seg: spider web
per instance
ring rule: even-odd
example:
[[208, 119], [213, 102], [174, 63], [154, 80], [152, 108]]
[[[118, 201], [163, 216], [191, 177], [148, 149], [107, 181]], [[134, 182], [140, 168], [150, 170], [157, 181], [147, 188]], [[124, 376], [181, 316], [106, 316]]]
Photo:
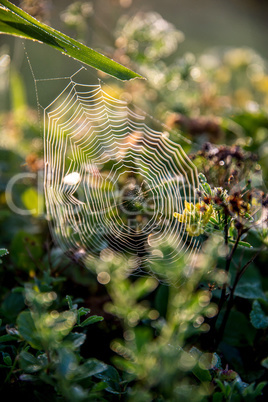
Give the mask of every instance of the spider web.
[[152, 261], [165, 261], [165, 264], [173, 263], [187, 254], [194, 254], [199, 245], [196, 239], [188, 235], [183, 224], [174, 219], [174, 212], [182, 213], [186, 201], [195, 203], [195, 190], [198, 186], [197, 170], [187, 156], [181, 145], [171, 141], [165, 133], [151, 129], [145, 122], [145, 116], [135, 111], [124, 101], [115, 98], [105, 91], [101, 85], [88, 85], [77, 83], [72, 76], [67, 86], [44, 110], [44, 148], [45, 176], [44, 183], [46, 207], [51, 232], [55, 240], [64, 251], [84, 263], [106, 254], [116, 254], [131, 259], [132, 263], [128, 270], [137, 274], [143, 270], [151, 271]]

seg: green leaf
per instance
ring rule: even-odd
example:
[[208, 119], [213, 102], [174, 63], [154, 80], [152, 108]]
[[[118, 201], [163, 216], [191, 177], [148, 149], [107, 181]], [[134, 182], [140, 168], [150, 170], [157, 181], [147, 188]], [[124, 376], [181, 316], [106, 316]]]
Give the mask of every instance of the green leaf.
[[120, 382], [120, 377], [117, 370], [113, 367], [111, 366], [107, 366], [106, 370], [101, 374], [96, 377], [101, 378], [108, 381], [112, 381], [117, 383]]
[[0, 248], [0, 257], [4, 256], [8, 254], [9, 254], [8, 250], [4, 248]]
[[267, 357], [261, 361], [261, 365], [267, 369], [268, 369], [268, 357]]
[[213, 223], [213, 224], [218, 226], [219, 222], [215, 219], [216, 218], [210, 217], [210, 222]]
[[215, 379], [215, 382], [217, 385], [221, 390], [224, 396], [226, 395], [226, 390], [227, 386], [230, 386], [226, 383], [223, 383], [221, 380], [217, 379]]
[[38, 361], [36, 357], [30, 353], [23, 349], [19, 355], [20, 361], [22, 364], [22, 368], [25, 369], [26, 369], [27, 366], [30, 365], [38, 364]]
[[203, 183], [201, 184], [204, 190], [207, 194], [212, 195], [212, 191], [210, 185], [207, 183]]
[[193, 367], [192, 371], [195, 376], [202, 382], [210, 382], [212, 378], [211, 377], [211, 373], [210, 375], [209, 369], [213, 367], [217, 364], [218, 358], [216, 355], [204, 354], [197, 348], [196, 347], [192, 347], [190, 351], [190, 353], [184, 352], [183, 353], [187, 355], [192, 358], [193, 358], [193, 363], [194, 361], [199, 362]]
[[59, 348], [58, 351], [59, 360], [57, 364], [57, 371], [60, 376], [65, 377], [69, 377], [70, 373], [74, 371], [73, 367], [77, 367], [77, 358], [75, 354], [70, 350], [66, 348]]
[[101, 381], [101, 382], [98, 383], [93, 386], [91, 392], [94, 391], [94, 392], [98, 392], [107, 388], [107, 384], [106, 383]]
[[202, 184], [207, 182], [206, 176], [202, 173], [199, 173], [198, 177], [200, 181]]
[[[243, 241], [239, 241], [238, 244], [239, 245], [243, 247], [250, 248], [252, 248], [252, 245], [250, 243]], [[232, 243], [234, 243], [237, 241], [230, 239], [228, 240]]]
[[250, 400], [255, 401], [258, 396], [262, 394], [263, 387], [264, 388], [267, 384], [267, 382], [263, 382], [265, 381], [261, 382], [255, 388], [255, 384], [253, 383], [251, 384], [243, 390], [242, 395], [248, 399], [245, 400]]
[[79, 308], [77, 311], [77, 315], [81, 317], [82, 316], [88, 314], [90, 311], [90, 309], [83, 307]]
[[0, 343], [9, 342], [14, 341], [12, 340], [17, 340], [18, 338], [17, 336], [6, 334], [7, 335], [0, 336]]
[[158, 285], [158, 281], [153, 278], [139, 278], [132, 284], [131, 291], [137, 300], [143, 297], [148, 293], [153, 291]]
[[212, 378], [208, 370], [205, 370], [201, 368], [197, 365], [192, 371], [195, 376], [202, 382], [210, 382]]
[[24, 374], [20, 375], [19, 379], [22, 381], [27, 381], [32, 382], [37, 381], [37, 377], [33, 375], [29, 374]]
[[260, 288], [259, 283], [253, 284], [248, 283], [244, 283], [239, 285], [238, 285], [234, 293], [236, 297], [237, 296], [238, 296], [242, 298], [251, 299], [265, 298], [265, 296], [263, 292]]
[[25, 290], [25, 288], [23, 287], [18, 287], [20, 286], [16, 287], [12, 289], [12, 293], [14, 293], [23, 294]]
[[42, 369], [44, 365], [41, 359], [37, 359], [35, 356], [28, 352], [24, 350], [19, 354], [19, 361], [21, 369], [22, 369], [28, 373], [33, 373], [38, 371]]
[[90, 309], [83, 307], [82, 307], [78, 309], [77, 312], [77, 325], [80, 326], [80, 317], [85, 315], [89, 313], [90, 311]]
[[87, 374], [91, 376], [99, 374], [106, 370], [108, 366], [104, 363], [96, 359], [92, 358], [90, 359], [89, 359], [85, 362], [84, 367], [86, 367], [87, 371]]
[[96, 376], [106, 370], [108, 366], [104, 363], [96, 359], [92, 358], [93, 359], [87, 359], [85, 363], [79, 366], [79, 370], [73, 373], [73, 380], [77, 383], [83, 382], [93, 376]]
[[3, 357], [3, 359], [4, 363], [8, 366], [12, 366], [12, 360], [9, 354], [6, 353]]
[[43, 347], [38, 336], [37, 331], [31, 314], [29, 311], [25, 311], [19, 314], [17, 321], [18, 329], [21, 336], [34, 348], [39, 350], [43, 348]]
[[122, 393], [120, 385], [119, 386], [120, 381], [120, 377], [117, 371], [114, 367], [110, 366], [108, 366], [106, 370], [100, 374], [96, 375], [96, 377], [102, 380], [108, 384], [108, 388], [107, 386], [106, 390], [107, 391], [114, 394], [120, 394]]
[[252, 248], [252, 245], [249, 243], [244, 241], [240, 241], [239, 240], [238, 245], [248, 248]]
[[129, 80], [135, 78], [143, 78], [143, 77], [118, 63], [110, 59], [60, 32], [40, 22], [22, 10], [6, 0], [0, 0], [0, 33], [3, 33], [37, 41], [46, 44], [71, 57], [121, 80]]
[[86, 334], [74, 332], [67, 335], [68, 336], [64, 338], [64, 342], [66, 341], [71, 343], [73, 348], [76, 349], [78, 348], [85, 342], [86, 338]]
[[263, 388], [268, 384], [266, 383], [268, 382], [265, 381], [261, 382], [256, 386], [254, 394], [254, 397], [256, 397], [262, 394], [262, 392]]
[[217, 392], [213, 394], [213, 402], [222, 402], [223, 400], [224, 395], [222, 393], [218, 392]]
[[113, 361], [117, 367], [117, 368], [130, 374], [131, 373], [135, 373], [136, 368], [135, 363], [132, 362], [121, 357], [117, 356], [116, 355], [113, 359]]
[[103, 321], [103, 317], [94, 315], [92, 316], [91, 316], [84, 320], [79, 326], [83, 327], [100, 321]]
[[66, 297], [69, 309], [72, 310], [73, 306], [72, 300], [70, 296], [68, 294]]
[[266, 316], [261, 307], [260, 303], [256, 300], [253, 303], [252, 310], [250, 314], [250, 320], [253, 326], [258, 329], [264, 329], [268, 327], [268, 316]]

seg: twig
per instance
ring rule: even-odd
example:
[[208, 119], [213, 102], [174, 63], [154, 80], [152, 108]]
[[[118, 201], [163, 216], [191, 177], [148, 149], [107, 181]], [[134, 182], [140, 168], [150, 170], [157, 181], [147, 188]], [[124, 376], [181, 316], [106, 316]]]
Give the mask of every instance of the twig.
[[52, 266], [51, 253], [50, 243], [48, 237], [45, 243], [45, 247], [47, 252], [48, 262], [48, 263], [50, 270], [52, 270]]
[[59, 276], [61, 274], [69, 267], [71, 266], [73, 262], [71, 261], [69, 262], [58, 271], [59, 264], [53, 269], [51, 270], [51, 274], [52, 276], [56, 274]]
[[244, 273], [251, 263], [252, 263], [262, 250], [264, 248], [262, 248], [239, 270], [238, 270], [235, 278], [234, 283], [231, 289], [230, 295], [225, 313], [216, 338], [215, 342], [215, 346], [216, 348], [219, 344], [223, 336], [228, 319], [234, 302], [234, 294], [238, 283]]
[[18, 356], [16, 356], [14, 360], [13, 364], [5, 379], [4, 383], [7, 383], [9, 380], [14, 371], [15, 368], [18, 361]]
[[47, 370], [46, 368], [46, 372], [49, 376], [50, 372], [50, 368], [49, 367], [51, 362], [49, 350], [46, 350], [45, 352], [47, 357], [48, 365]]
[[[215, 348], [215, 345], [217, 337], [215, 336], [216, 326], [217, 321], [224, 304], [226, 301], [228, 297], [228, 295], [226, 295], [227, 287], [226, 282], [223, 286], [220, 299], [218, 306], [218, 312], [216, 316], [210, 321], [210, 337], [209, 335], [211, 347]], [[243, 232], [244, 231], [240, 230], [237, 237], [236, 241], [234, 245], [226, 259], [225, 270], [226, 273], [228, 273], [230, 268], [231, 262], [234, 254], [238, 246], [238, 244], [243, 233]], [[228, 247], [228, 216], [226, 212], [225, 214], [225, 224], [224, 228], [225, 238], [225, 246]]]
[[[227, 273], [229, 272], [232, 259], [237, 248], [241, 237], [243, 233], [243, 231], [239, 231], [238, 234], [236, 241], [234, 245], [226, 259], [225, 270], [226, 274]], [[227, 286], [227, 285], [228, 284], [224, 283], [222, 290], [221, 296], [218, 307], [218, 313], [217, 318], [228, 296], [226, 296]]]
[[228, 217], [226, 212], [225, 210], [224, 221], [224, 229], [225, 241], [225, 245], [228, 246]]
[[39, 270], [42, 271], [44, 270], [44, 267], [43, 267], [41, 262], [41, 266], [39, 263], [32, 254], [28, 246], [25, 243], [25, 249], [27, 252], [27, 253], [32, 261]]

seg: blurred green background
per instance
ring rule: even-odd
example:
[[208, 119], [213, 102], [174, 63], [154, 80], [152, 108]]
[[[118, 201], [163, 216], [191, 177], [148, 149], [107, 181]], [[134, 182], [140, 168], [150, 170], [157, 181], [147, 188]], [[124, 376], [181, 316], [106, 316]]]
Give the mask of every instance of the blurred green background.
[[[198, 2], [194, 0], [166, 0], [165, 2], [156, 0], [97, 0], [89, 2], [90, 6], [86, 11], [84, 20], [70, 21], [66, 25], [64, 15], [69, 5], [74, 2], [59, 0], [38, 1], [38, 6], [32, 6], [33, 1], [13, 1], [13, 3], [23, 7], [55, 28], [63, 32], [82, 40], [89, 46], [99, 50], [108, 55], [113, 55], [115, 47], [115, 28], [120, 17], [126, 14], [130, 18], [137, 13], [153, 11], [158, 13], [165, 19], [173, 24], [184, 33], [185, 39], [179, 46], [178, 52], [181, 56], [186, 52], [192, 52], [197, 56], [205, 50], [215, 47], [250, 47], [264, 57], [268, 57], [267, 41], [268, 31], [267, 17], [268, 5], [265, 0], [235, 0], [225, 1], [203, 0]], [[35, 44], [25, 41], [36, 76], [44, 78], [68, 75], [72, 74], [72, 69], [76, 70], [78, 64], [72, 61], [43, 45]], [[28, 101], [31, 105], [35, 105], [35, 99], [32, 78], [25, 60], [24, 50], [19, 40], [15, 40], [5, 35], [1, 35], [0, 39], [1, 49], [1, 54], [8, 53], [11, 57], [12, 61], [23, 76], [27, 85]], [[1, 91], [1, 107], [6, 104], [3, 99], [8, 95]], [[9, 81], [5, 80], [6, 86]]]
[[[210, 240], [202, 251], [191, 276], [186, 261], [166, 266], [164, 262], [154, 267], [156, 278], [175, 277], [180, 287], [167, 286], [154, 278], [128, 277], [126, 263], [116, 258], [110, 261], [93, 261], [91, 273], [78, 265], [76, 260], [67, 258], [52, 240], [48, 230], [43, 201], [43, 110], [58, 94], [81, 64], [44, 45], [0, 35], [0, 247], [6, 247], [10, 253], [0, 258], [2, 335], [10, 341], [1, 345], [1, 363], [9, 392], [20, 396], [20, 391], [35, 392], [32, 380], [39, 378], [36, 388], [41, 401], [44, 389], [50, 384], [49, 393], [57, 399], [58, 394], [71, 401], [89, 401], [88, 389], [108, 390], [103, 400], [118, 400], [127, 391], [131, 401], [178, 400], [203, 401], [216, 390], [215, 401], [253, 401], [262, 392], [267, 364], [267, 271], [267, 225], [264, 221], [267, 211], [267, 197], [261, 191], [266, 189], [268, 166], [268, 26], [267, 22], [268, 6], [266, 1], [219, 0], [149, 1], [136, 0], [48, 1], [24, 0], [13, 2], [44, 22], [131, 68], [148, 79], [124, 83], [89, 68], [81, 77], [86, 84], [102, 81], [106, 91], [114, 97], [124, 96], [147, 113], [148, 124], [154, 129], [168, 130], [170, 138], [183, 146], [200, 171], [207, 175], [209, 189], [221, 186], [226, 197], [238, 203], [238, 210], [245, 215], [244, 201], [250, 179], [264, 205], [263, 226], [243, 234], [244, 245], [233, 248], [239, 228], [232, 214], [219, 216], [219, 220], [206, 235]], [[254, 259], [237, 288], [228, 323], [220, 335], [221, 321], [227, 312], [222, 297], [246, 265]], [[80, 316], [88, 314], [88, 308], [105, 319], [92, 329], [81, 329]], [[16, 183], [12, 196], [14, 204], [25, 211], [25, 215], [17, 214], [9, 208], [9, 192], [4, 191], [11, 179], [22, 172], [23, 178]], [[66, 298], [67, 294], [71, 320], [58, 341], [57, 312], [68, 308]], [[88, 367], [93, 365], [107, 375], [87, 379]], [[98, 362], [89, 361], [92, 357], [117, 366], [122, 376]], [[226, 270], [226, 238], [233, 258]], [[49, 332], [41, 325], [44, 318], [53, 318]], [[85, 394], [80, 397], [72, 397], [79, 387]], [[100, 274], [108, 273], [110, 282], [102, 281]], [[234, 183], [241, 187], [238, 195], [233, 194]], [[5, 333], [14, 327], [19, 328], [19, 334]], [[42, 341], [34, 351], [32, 346], [37, 339]], [[31, 316], [37, 328], [31, 332]], [[205, 353], [207, 361], [202, 367], [201, 358]], [[193, 358], [187, 354], [194, 347]], [[31, 361], [35, 364], [37, 372], [33, 372]], [[69, 367], [69, 362], [75, 365], [74, 372]], [[227, 218], [231, 221], [228, 234]], [[23, 385], [20, 376], [26, 374]], [[250, 208], [251, 199], [245, 199]], [[235, 399], [226, 399], [233, 393]], [[14, 368], [18, 361], [18, 373]]]

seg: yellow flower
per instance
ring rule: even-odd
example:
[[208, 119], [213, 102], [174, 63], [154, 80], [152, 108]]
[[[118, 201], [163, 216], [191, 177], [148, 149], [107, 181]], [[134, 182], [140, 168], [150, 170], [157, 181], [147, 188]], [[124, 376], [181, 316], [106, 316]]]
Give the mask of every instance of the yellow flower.
[[184, 204], [185, 206], [185, 210], [189, 212], [193, 212], [195, 208], [194, 204], [190, 203], [185, 200]]
[[197, 224], [187, 225], [186, 230], [190, 236], [198, 236], [204, 233], [204, 229], [200, 223], [195, 223]]
[[185, 208], [182, 214], [174, 213], [174, 217], [180, 222], [186, 224], [186, 230], [190, 236], [198, 236], [204, 232], [204, 226], [208, 223], [213, 212], [213, 208], [212, 205], [208, 205], [202, 201], [202, 202], [195, 205], [186, 201], [185, 202]]

